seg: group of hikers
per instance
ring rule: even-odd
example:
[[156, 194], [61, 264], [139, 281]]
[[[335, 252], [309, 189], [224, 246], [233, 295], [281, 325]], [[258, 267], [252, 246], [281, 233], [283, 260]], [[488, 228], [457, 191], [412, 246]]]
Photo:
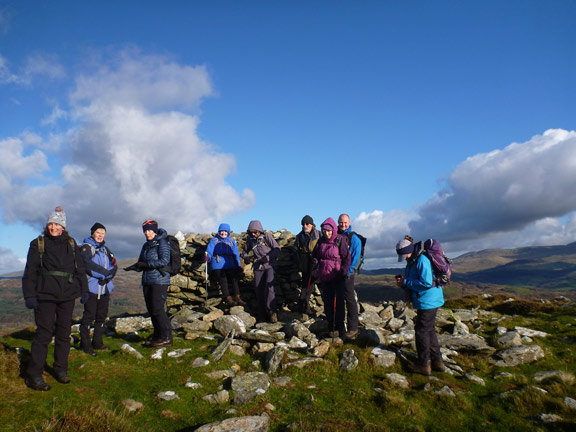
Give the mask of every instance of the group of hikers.
[[[64, 384], [69, 383], [68, 362], [73, 309], [77, 297], [84, 306], [84, 311], [80, 324], [80, 348], [88, 355], [96, 356], [98, 350], [110, 350], [103, 342], [104, 327], [114, 286], [113, 279], [118, 269], [115, 256], [105, 244], [106, 227], [97, 221], [91, 228], [91, 235], [79, 246], [66, 230], [66, 215], [61, 207], [56, 207], [47, 220], [43, 233], [30, 243], [22, 284], [26, 308], [34, 310], [36, 328], [25, 378], [27, 386], [35, 390], [46, 391], [51, 388], [43, 379], [49, 343], [55, 336], [53, 374], [57, 381]], [[310, 314], [310, 296], [318, 283], [324, 305], [324, 313], [330, 329], [329, 336], [352, 340], [358, 336], [358, 305], [354, 287], [355, 274], [362, 260], [363, 237], [352, 231], [348, 214], [341, 214], [337, 222], [329, 216], [317, 229], [311, 216], [305, 215], [301, 220], [302, 230], [295, 236], [294, 257], [302, 276], [298, 306], [300, 312]], [[218, 282], [226, 306], [245, 305], [240, 295], [239, 280], [245, 265], [252, 264], [256, 299], [255, 315], [258, 321], [278, 322], [278, 308], [274, 287], [277, 260], [281, 249], [272, 235], [264, 230], [259, 220], [249, 222], [244, 250], [240, 252], [228, 224], [222, 223], [206, 248], [204, 259], [212, 275]], [[423, 253], [411, 259], [415, 247], [412, 239], [407, 236], [395, 247], [400, 261], [408, 260], [405, 277], [397, 276], [397, 286], [409, 290], [418, 313], [416, 321], [416, 343], [419, 361], [413, 372], [429, 375], [431, 370], [444, 370], [434, 327], [437, 308], [443, 304], [442, 286], [435, 286], [430, 261]], [[141, 283], [146, 306], [153, 325], [153, 335], [142, 345], [150, 347], [172, 346], [172, 326], [165, 307], [171, 273], [166, 270], [171, 260], [171, 249], [167, 232], [151, 219], [141, 224], [145, 240], [137, 262], [123, 270], [142, 272]]]

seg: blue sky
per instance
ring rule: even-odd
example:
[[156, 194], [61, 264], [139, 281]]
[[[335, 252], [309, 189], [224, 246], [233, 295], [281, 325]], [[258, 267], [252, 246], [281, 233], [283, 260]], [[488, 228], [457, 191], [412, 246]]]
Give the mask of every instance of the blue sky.
[[318, 225], [326, 218], [349, 212], [354, 229], [368, 237], [368, 267], [379, 267], [393, 264], [395, 242], [407, 232], [418, 238], [437, 237], [450, 255], [492, 247], [565, 244], [576, 240], [576, 29], [576, 3], [572, 1], [323, 1], [39, 1], [0, 1], [0, 273], [22, 268], [29, 242], [39, 233], [53, 207], [62, 205], [67, 214], [69, 231], [80, 242], [96, 220], [108, 226], [107, 244], [122, 257], [134, 257], [142, 245], [141, 221], [154, 216], [168, 231], [213, 232], [221, 221], [230, 223], [234, 232], [244, 231], [251, 219], [260, 219], [266, 229], [299, 231], [301, 217], [309, 213]]

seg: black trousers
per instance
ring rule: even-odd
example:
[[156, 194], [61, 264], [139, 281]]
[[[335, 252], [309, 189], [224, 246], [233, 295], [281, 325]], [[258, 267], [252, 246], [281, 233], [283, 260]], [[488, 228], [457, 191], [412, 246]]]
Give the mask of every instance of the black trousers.
[[55, 338], [54, 362], [53, 367], [55, 372], [67, 372], [68, 368], [68, 358], [70, 350], [70, 338], [72, 319], [75, 301], [75, 299], [63, 302], [45, 301], [40, 300], [39, 305], [34, 311], [36, 330], [31, 347], [31, 354], [27, 369], [27, 375], [32, 378], [36, 378], [42, 375], [47, 359], [48, 346], [52, 340], [53, 334]]
[[319, 285], [324, 305], [324, 311], [331, 331], [333, 327], [341, 333], [345, 332], [344, 321], [345, 317], [344, 286], [345, 284], [342, 278], [339, 277], [331, 281], [321, 282]]
[[215, 269], [211, 272], [218, 281], [224, 298], [230, 296], [228, 281], [229, 279], [231, 284], [234, 295], [239, 295], [238, 276], [237, 278], [238, 268], [231, 268], [227, 269]]
[[355, 276], [353, 272], [344, 282], [344, 298], [347, 314], [347, 319], [346, 317], [348, 331], [357, 331], [359, 323], [359, 314], [358, 305], [355, 294], [355, 290], [354, 286], [355, 282]]
[[442, 359], [438, 340], [434, 325], [438, 308], [425, 310], [418, 310], [415, 322], [415, 339], [419, 363], [423, 364], [431, 360], [434, 361], [441, 361]]
[[143, 292], [147, 309], [150, 315], [154, 329], [153, 334], [153, 339], [172, 340], [172, 331], [171, 322], [166, 311], [166, 304], [168, 285], [143, 285]]
[[[89, 350], [91, 347], [97, 349], [103, 347], [103, 341], [104, 323], [108, 315], [110, 298], [110, 294], [101, 294], [99, 300], [97, 294], [89, 293], [89, 298], [84, 307], [84, 311], [80, 326], [81, 346], [83, 350]], [[90, 339], [90, 326], [94, 321], [94, 333], [91, 342]]]

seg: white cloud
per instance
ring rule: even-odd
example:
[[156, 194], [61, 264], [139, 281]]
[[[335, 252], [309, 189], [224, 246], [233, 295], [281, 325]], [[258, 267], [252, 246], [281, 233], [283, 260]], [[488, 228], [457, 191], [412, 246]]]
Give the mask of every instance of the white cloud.
[[45, 164], [35, 168], [36, 175], [44, 175], [43, 185], [14, 184], [15, 174], [6, 178], [13, 183], [3, 195], [3, 214], [7, 221], [21, 220], [39, 228], [44, 224], [49, 213], [57, 205], [62, 205], [67, 214], [68, 229], [79, 239], [89, 234], [89, 227], [98, 220], [107, 227], [111, 244], [116, 253], [135, 257], [143, 240], [140, 224], [147, 218], [156, 218], [170, 233], [176, 230], [210, 232], [226, 216], [249, 209], [255, 202], [253, 191], [237, 192], [225, 180], [236, 168], [233, 156], [219, 152], [198, 137], [199, 116], [182, 111], [186, 107], [197, 108], [203, 98], [213, 93], [205, 68], [182, 65], [158, 56], [145, 56], [133, 51], [122, 53], [109, 65], [101, 66], [95, 73], [79, 76], [70, 95], [72, 106], [69, 117], [75, 121], [67, 131], [36, 143], [52, 161], [50, 168]]
[[543, 135], [535, 136], [529, 142], [512, 144], [504, 149], [471, 157], [459, 165], [449, 177], [447, 189], [425, 203], [419, 211], [419, 219], [411, 222], [411, 230], [417, 235], [431, 235], [448, 241], [478, 238], [504, 232], [521, 230], [530, 224], [544, 218], [563, 216], [576, 209], [576, 133], [563, 130], [548, 130]]
[[25, 263], [23, 259], [19, 258], [11, 251], [7, 249], [0, 247], [0, 275], [19, 270], [23, 269]]
[[47, 54], [34, 54], [28, 58], [22, 74], [25, 82], [29, 83], [36, 77], [42, 77], [52, 79], [61, 79], [66, 77], [66, 73], [64, 67], [59, 62], [59, 61], [55, 55]]
[[28, 139], [10, 138], [0, 141], [0, 195], [9, 192], [12, 188], [15, 182], [23, 181], [35, 175], [40, 171], [46, 169], [47, 165], [46, 155], [39, 150], [34, 150], [29, 154], [25, 154], [25, 141], [30, 141], [32, 137], [27, 135]]
[[399, 211], [363, 213], [353, 221], [354, 228], [368, 237], [367, 254], [373, 264], [393, 259], [395, 243], [407, 232], [417, 239], [434, 237], [442, 242], [446, 251], [451, 252], [453, 256], [464, 252], [489, 248], [565, 244], [576, 241], [576, 136], [576, 132], [556, 129], [534, 137], [528, 142], [511, 144], [504, 149], [474, 156], [461, 163], [450, 175], [447, 186], [413, 213]]

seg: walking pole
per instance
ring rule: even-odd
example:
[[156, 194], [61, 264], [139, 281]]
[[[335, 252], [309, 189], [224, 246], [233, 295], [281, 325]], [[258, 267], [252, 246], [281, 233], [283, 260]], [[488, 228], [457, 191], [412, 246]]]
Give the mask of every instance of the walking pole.
[[205, 267], [205, 275], [206, 293], [206, 299], [205, 301], [206, 305], [207, 305], [209, 293], [208, 292], [209, 283], [208, 272], [208, 263], [206, 260]]
[[335, 325], [336, 317], [336, 298], [337, 294], [335, 289], [334, 292], [334, 297], [333, 316], [333, 320], [332, 337], [333, 341], [332, 341], [334, 344]]

